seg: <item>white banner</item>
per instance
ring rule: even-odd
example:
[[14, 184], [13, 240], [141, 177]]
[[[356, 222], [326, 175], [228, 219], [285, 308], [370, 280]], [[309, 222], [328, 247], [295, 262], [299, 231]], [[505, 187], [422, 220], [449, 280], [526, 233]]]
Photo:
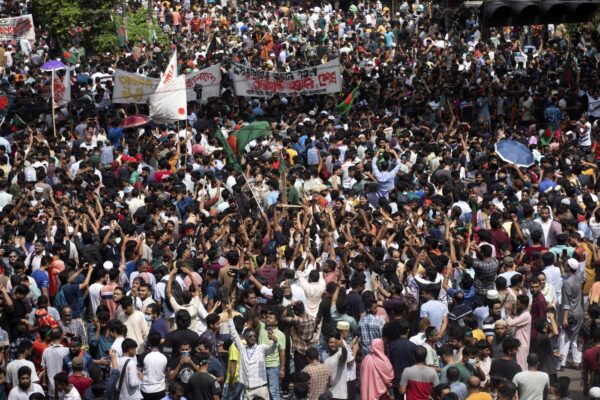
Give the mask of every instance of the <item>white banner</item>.
[[157, 121], [164, 121], [187, 120], [187, 115], [186, 82], [185, 76], [178, 76], [177, 71], [177, 55], [174, 53], [167, 67], [155, 92], [150, 98], [150, 117]]
[[[139, 104], [146, 104], [159, 85], [160, 79], [146, 77], [138, 74], [116, 69], [114, 76], [113, 103], [126, 104], [136, 103]], [[197, 93], [201, 93], [203, 99], [220, 96], [220, 88], [221, 78], [220, 63], [205, 69], [193, 72], [189, 75], [185, 75], [186, 83], [186, 90], [187, 102], [197, 100]]]
[[114, 75], [113, 103], [128, 104], [134, 103], [139, 104], [146, 104], [158, 86], [160, 79], [151, 78], [117, 69]]
[[0, 40], [18, 40], [20, 39], [35, 40], [35, 36], [33, 20], [31, 14], [16, 17], [6, 18], [0, 18]]
[[71, 100], [71, 89], [70, 72], [69, 68], [66, 68], [66, 71], [62, 81], [58, 78], [56, 74], [56, 70], [52, 70], [52, 85], [53, 105], [56, 109], [56, 107], [62, 107], [68, 104]]
[[262, 97], [270, 97], [277, 94], [294, 94], [314, 95], [340, 92], [342, 89], [342, 83], [339, 59], [336, 59], [316, 67], [287, 72], [273, 72], [261, 70], [235, 63], [233, 63], [231, 71], [234, 83], [235, 90], [235, 94], [239, 96]]
[[219, 97], [220, 93], [221, 75], [220, 64], [216, 64], [205, 69], [193, 72], [187, 75], [186, 76], [187, 102], [197, 100], [197, 94], [201, 94], [201, 99], [206, 99], [212, 97]]

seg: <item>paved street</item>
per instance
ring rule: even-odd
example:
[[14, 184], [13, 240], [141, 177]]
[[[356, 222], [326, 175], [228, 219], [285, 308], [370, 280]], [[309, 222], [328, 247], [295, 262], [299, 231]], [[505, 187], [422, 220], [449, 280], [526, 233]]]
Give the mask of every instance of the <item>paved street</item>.
[[571, 379], [570, 390], [570, 397], [574, 400], [584, 400], [583, 394], [583, 390], [581, 376], [581, 371], [577, 371], [572, 369], [566, 369], [560, 373], [559, 371], [559, 376], [567, 376]]

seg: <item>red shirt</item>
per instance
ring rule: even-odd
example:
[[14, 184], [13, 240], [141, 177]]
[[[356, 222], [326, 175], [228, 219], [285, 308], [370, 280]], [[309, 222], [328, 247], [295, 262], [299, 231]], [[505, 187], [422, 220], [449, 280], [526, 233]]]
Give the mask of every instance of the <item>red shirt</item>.
[[44, 351], [47, 347], [49, 347], [48, 343], [38, 338], [33, 342], [32, 347], [32, 361], [36, 367], [37, 372], [41, 371], [42, 369], [41, 367], [42, 355]]
[[77, 390], [82, 398], [84, 398], [84, 393], [87, 388], [91, 387], [93, 383], [93, 380], [89, 378], [84, 376], [80, 376], [70, 375], [68, 378], [68, 382], [74, 386]]
[[583, 368], [586, 369], [597, 371], [599, 367], [598, 362], [598, 354], [600, 351], [600, 346], [594, 346], [584, 352], [583, 359]]

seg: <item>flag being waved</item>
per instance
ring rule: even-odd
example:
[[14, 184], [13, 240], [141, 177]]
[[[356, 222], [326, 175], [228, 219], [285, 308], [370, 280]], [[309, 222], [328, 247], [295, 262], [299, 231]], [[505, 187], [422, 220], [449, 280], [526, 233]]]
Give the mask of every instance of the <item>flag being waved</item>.
[[335, 107], [335, 112], [340, 115], [343, 115], [350, 111], [353, 105], [354, 101], [358, 95], [359, 93], [359, 87], [357, 86], [344, 100]]
[[9, 110], [14, 102], [14, 97], [12, 96], [7, 95], [3, 93], [0, 93], [0, 118], [3, 122]]
[[[222, 131], [218, 128], [216, 131], [216, 138], [219, 142], [223, 148], [227, 156], [227, 159], [237, 172], [242, 173], [242, 169], [235, 156], [228, 142], [223, 135]], [[230, 135], [229, 137], [231, 137], [231, 133]]]
[[76, 51], [71, 51], [63, 49], [62, 50], [62, 57], [65, 62], [69, 64], [76, 64], [80, 62], [81, 57], [85, 55], [85, 52], [83, 48], [80, 49]]
[[177, 54], [174, 53], [162, 77], [158, 86], [153, 94], [150, 98], [150, 115], [153, 120], [158, 121], [165, 121], [187, 120], [187, 113], [186, 80], [184, 75], [179, 76], [177, 73]]
[[56, 70], [52, 70], [52, 99], [54, 108], [62, 107], [68, 104], [71, 100], [71, 91], [70, 70], [67, 68], [64, 76], [62, 80], [57, 76]]
[[245, 151], [245, 147], [252, 141], [262, 137], [271, 135], [272, 133], [269, 122], [263, 121], [258, 121], [249, 124], [242, 127], [238, 130], [230, 133], [230, 135], [234, 135], [237, 139], [237, 154], [240, 155]]

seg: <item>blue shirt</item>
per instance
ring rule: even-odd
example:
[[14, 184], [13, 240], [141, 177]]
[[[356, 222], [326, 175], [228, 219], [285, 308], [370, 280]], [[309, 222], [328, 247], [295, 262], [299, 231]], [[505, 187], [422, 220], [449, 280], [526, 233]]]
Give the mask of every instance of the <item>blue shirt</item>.
[[158, 332], [164, 340], [169, 332], [169, 328], [167, 322], [162, 318], [158, 318], [157, 320], [153, 321], [150, 327], [150, 332], [154, 331]]
[[394, 183], [396, 175], [400, 169], [401, 165], [398, 161], [394, 168], [390, 171], [380, 171], [377, 165], [377, 160], [375, 157], [372, 162], [372, 166], [373, 174], [378, 182], [378, 192], [381, 197], [386, 197], [389, 193], [394, 187]]
[[31, 275], [40, 290], [44, 288], [48, 289], [49, 287], [49, 277], [47, 272], [39, 269], [34, 271], [33, 271]]
[[83, 297], [80, 289], [79, 288], [79, 284], [73, 283], [72, 283], [61, 286], [65, 297], [66, 302], [71, 306], [72, 312], [72, 318], [75, 319], [81, 318], [83, 311], [84, 306], [83, 301]]
[[119, 127], [114, 127], [116, 128], [111, 128], [108, 132], [109, 139], [114, 147], [118, 149], [122, 148], [121, 147], [121, 141], [124, 137], [124, 133], [123, 128]]
[[88, 333], [88, 342], [91, 347], [96, 349], [96, 354], [94, 355], [98, 358], [109, 358], [109, 351], [114, 341], [114, 340], [110, 335], [106, 334], [107, 335], [100, 334], [97, 341], [95, 335], [96, 332], [94, 324], [89, 324]]

